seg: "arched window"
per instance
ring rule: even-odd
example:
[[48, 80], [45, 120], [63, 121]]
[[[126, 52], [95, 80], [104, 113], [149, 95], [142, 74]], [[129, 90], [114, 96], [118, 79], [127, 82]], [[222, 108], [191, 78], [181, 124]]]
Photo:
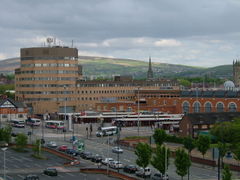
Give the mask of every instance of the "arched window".
[[212, 106], [210, 102], [207, 102], [205, 105], [205, 112], [211, 112], [212, 110]]
[[231, 112], [236, 112], [237, 108], [235, 103], [229, 103], [228, 108], [230, 113]]
[[189, 103], [186, 101], [184, 102], [182, 108], [183, 106], [183, 113], [189, 113]]
[[222, 102], [217, 103], [217, 104], [216, 108], [217, 107], [216, 111], [219, 112], [223, 112], [224, 110], [224, 106]]
[[193, 112], [196, 113], [200, 112], [200, 106], [201, 106], [199, 102], [195, 102], [193, 105]]
[[112, 112], [116, 112], [116, 107], [113, 107], [111, 108]]
[[130, 107], [128, 107], [127, 110], [127, 112], [132, 112], [132, 108]]

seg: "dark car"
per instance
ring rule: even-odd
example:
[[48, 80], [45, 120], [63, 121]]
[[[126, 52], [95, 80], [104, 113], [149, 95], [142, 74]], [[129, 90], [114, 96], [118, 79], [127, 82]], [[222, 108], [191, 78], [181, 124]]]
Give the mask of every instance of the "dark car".
[[71, 155], [75, 156], [79, 155], [79, 152], [77, 150], [73, 149], [67, 149], [66, 152], [67, 154], [71, 154]]
[[57, 176], [58, 174], [57, 170], [54, 168], [48, 168], [44, 170], [43, 173], [49, 176]]
[[93, 162], [100, 163], [102, 160], [103, 159], [102, 156], [101, 156], [97, 154], [96, 155], [92, 157], [91, 161]]
[[81, 154], [80, 152], [80, 157], [82, 157], [84, 159], [91, 159], [93, 155], [91, 152], [82, 152]]
[[137, 167], [134, 165], [126, 165], [125, 167], [124, 165], [123, 171], [129, 173], [135, 173], [137, 171]]
[[37, 175], [29, 174], [31, 175], [27, 175], [24, 179], [25, 180], [40, 180], [40, 179]]

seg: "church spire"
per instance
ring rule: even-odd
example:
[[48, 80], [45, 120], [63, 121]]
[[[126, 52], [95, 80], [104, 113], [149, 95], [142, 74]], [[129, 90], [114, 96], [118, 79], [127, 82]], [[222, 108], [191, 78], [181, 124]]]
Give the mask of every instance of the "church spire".
[[153, 73], [151, 61], [151, 55], [149, 58], [149, 65], [147, 75], [147, 79], [149, 80], [153, 79]]

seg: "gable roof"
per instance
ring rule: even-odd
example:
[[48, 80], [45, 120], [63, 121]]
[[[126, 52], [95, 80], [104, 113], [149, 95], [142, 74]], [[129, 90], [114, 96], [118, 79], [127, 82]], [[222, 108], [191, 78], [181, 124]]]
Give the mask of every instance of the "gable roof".
[[15, 107], [16, 108], [24, 108], [25, 106], [26, 105], [22, 102], [17, 102], [9, 98], [4, 98], [6, 99], [1, 99], [0, 102], [0, 108], [5, 105], [3, 104], [6, 104], [5, 108], [6, 106], [7, 108], [9, 104], [10, 107], [11, 105]]

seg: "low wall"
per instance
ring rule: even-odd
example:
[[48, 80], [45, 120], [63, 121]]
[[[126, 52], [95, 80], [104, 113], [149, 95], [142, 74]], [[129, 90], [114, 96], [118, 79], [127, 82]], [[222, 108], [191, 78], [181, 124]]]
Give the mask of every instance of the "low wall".
[[96, 173], [108, 175], [107, 174], [110, 176], [119, 178], [125, 180], [138, 180], [137, 178], [128, 176], [111, 170], [106, 171], [108, 170], [106, 169], [90, 168], [84, 168], [80, 169], [80, 172], [87, 173]]

